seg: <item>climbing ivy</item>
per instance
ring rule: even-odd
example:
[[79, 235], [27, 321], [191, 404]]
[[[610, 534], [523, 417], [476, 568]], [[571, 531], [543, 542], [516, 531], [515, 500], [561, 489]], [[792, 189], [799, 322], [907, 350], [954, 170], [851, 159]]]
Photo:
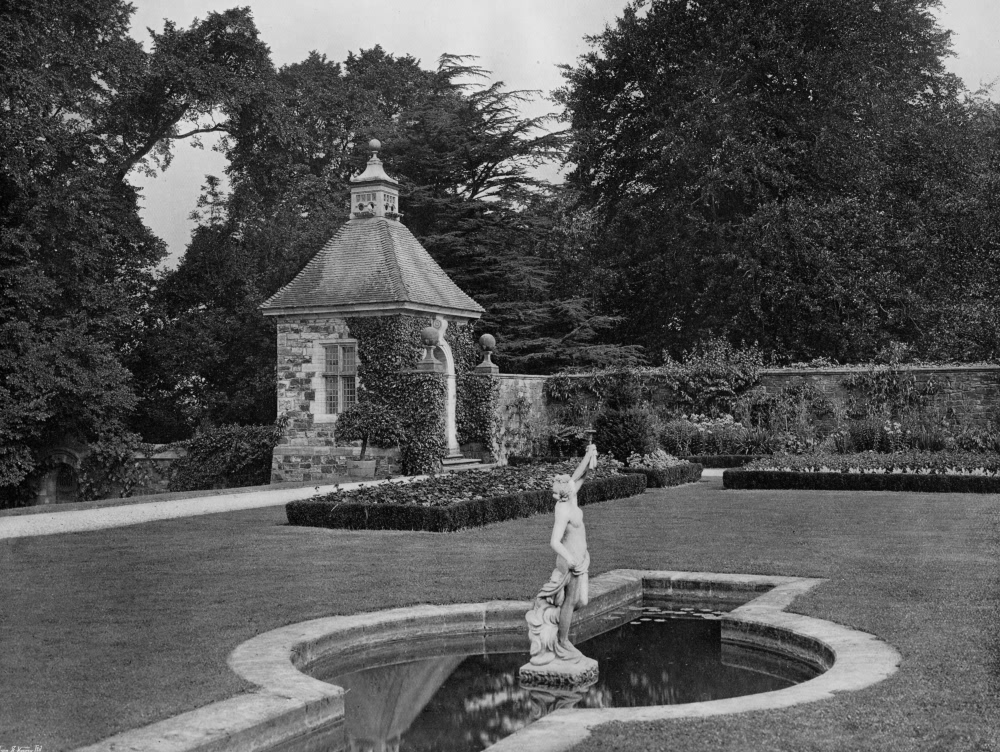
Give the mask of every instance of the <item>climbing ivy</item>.
[[460, 444], [480, 443], [494, 451], [493, 440], [496, 429], [499, 394], [499, 381], [484, 374], [475, 374], [474, 369], [483, 357], [475, 343], [472, 324], [451, 324], [446, 332], [445, 338], [449, 345], [455, 362], [457, 399], [456, 416], [458, 440]]
[[440, 471], [440, 462], [446, 453], [445, 426], [446, 379], [442, 374], [411, 372], [401, 374], [400, 411], [402, 434], [399, 446], [402, 471], [405, 475], [429, 474]]
[[405, 411], [407, 400], [405, 371], [414, 369], [422, 354], [420, 331], [430, 325], [429, 319], [398, 315], [373, 317], [355, 317], [347, 320], [349, 332], [358, 342], [358, 374], [360, 385], [358, 400], [376, 403], [400, 414]]
[[850, 394], [847, 405], [848, 415], [852, 418], [897, 418], [907, 412], [926, 407], [934, 396], [943, 390], [944, 385], [931, 374], [922, 384], [911, 370], [902, 370], [896, 362], [885, 365], [874, 365], [863, 371], [851, 374], [841, 382]]
[[445, 379], [441, 374], [413, 372], [423, 353], [420, 336], [421, 331], [431, 324], [430, 319], [399, 315], [376, 317], [355, 317], [347, 320], [349, 332], [358, 343], [359, 402], [369, 402], [383, 406], [396, 415], [400, 428], [400, 457], [403, 473], [409, 475], [436, 472], [447, 450], [445, 435], [445, 411], [446, 389]]

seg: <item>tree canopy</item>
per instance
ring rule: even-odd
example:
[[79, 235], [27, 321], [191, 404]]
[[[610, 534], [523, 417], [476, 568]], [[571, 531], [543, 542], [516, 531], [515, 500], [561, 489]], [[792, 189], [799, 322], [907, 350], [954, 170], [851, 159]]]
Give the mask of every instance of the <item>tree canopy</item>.
[[148, 54], [127, 33], [132, 7], [119, 0], [28, 0], [4, 7], [0, 33], [0, 149], [5, 157], [0, 162], [0, 488], [9, 491], [23, 483], [38, 466], [44, 448], [67, 437], [116, 453], [128, 444], [127, 422], [136, 400], [121, 356], [135, 343], [137, 315], [145, 306], [153, 284], [153, 268], [164, 254], [163, 244], [139, 220], [136, 191], [123, 179], [132, 168], [168, 155], [170, 141], [185, 135], [183, 124], [231, 103], [248, 89], [267, 54], [245, 9], [212, 15], [185, 31], [168, 26]]
[[960, 81], [944, 69], [950, 35], [936, 24], [933, 0], [840, 0], [834, 3], [811, 0], [656, 0], [632, 3], [615, 25], [590, 40], [593, 49], [565, 71], [566, 86], [559, 94], [571, 125], [570, 182], [601, 217], [606, 232], [593, 259], [607, 268], [606, 310], [624, 318], [618, 336], [655, 350], [678, 350], [712, 334], [760, 344], [772, 355], [797, 359], [825, 356], [847, 361], [868, 358], [889, 339], [907, 342], [924, 351], [996, 357], [998, 341], [941, 343], [934, 334], [949, 316], [955, 292], [969, 290], [968, 264], [987, 266], [994, 275], [997, 243], [981, 188], [996, 179], [996, 107], [964, 94]]

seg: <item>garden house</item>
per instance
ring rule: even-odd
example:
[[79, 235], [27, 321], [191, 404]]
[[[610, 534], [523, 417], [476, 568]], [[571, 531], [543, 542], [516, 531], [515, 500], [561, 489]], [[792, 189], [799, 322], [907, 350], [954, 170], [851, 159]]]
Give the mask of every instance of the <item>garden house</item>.
[[[387, 175], [378, 156], [379, 141], [371, 141], [372, 156], [363, 172], [351, 179], [351, 217], [292, 280], [262, 305], [263, 314], [277, 318], [277, 408], [286, 425], [273, 457], [272, 481], [324, 480], [342, 473], [347, 460], [358, 450], [337, 438], [336, 424], [339, 416], [357, 401], [362, 384], [373, 399], [389, 402], [401, 399], [399, 374], [419, 368], [439, 372], [446, 381], [443, 422], [447, 459], [454, 463], [462, 458], [457, 436], [456, 337], [460, 332], [470, 342], [470, 326], [485, 310], [450, 279], [400, 220], [398, 182]], [[395, 454], [391, 449], [368, 449], [385, 462]]]

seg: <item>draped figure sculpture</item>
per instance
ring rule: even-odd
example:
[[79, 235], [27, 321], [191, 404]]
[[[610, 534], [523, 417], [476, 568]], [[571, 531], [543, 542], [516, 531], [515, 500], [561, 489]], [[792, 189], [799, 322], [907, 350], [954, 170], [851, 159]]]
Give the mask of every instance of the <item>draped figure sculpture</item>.
[[520, 671], [522, 681], [537, 682], [541, 679], [556, 684], [571, 684], [585, 675], [596, 677], [596, 663], [582, 654], [568, 639], [574, 610], [587, 604], [589, 596], [589, 579], [588, 572], [590, 560], [582, 511], [578, 505], [577, 494], [587, 473], [597, 465], [597, 448], [591, 444], [572, 476], [560, 475], [553, 480], [553, 494], [555, 501], [555, 517], [550, 544], [557, 556], [555, 570], [535, 597], [532, 608], [525, 616], [529, 628], [530, 660]]

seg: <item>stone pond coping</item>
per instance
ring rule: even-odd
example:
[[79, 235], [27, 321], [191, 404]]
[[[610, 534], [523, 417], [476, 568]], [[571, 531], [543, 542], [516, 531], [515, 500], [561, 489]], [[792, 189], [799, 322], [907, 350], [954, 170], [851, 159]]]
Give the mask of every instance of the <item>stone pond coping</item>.
[[[495, 601], [483, 603], [436, 606], [423, 605], [348, 616], [327, 617], [294, 624], [259, 635], [238, 646], [229, 657], [230, 668], [259, 689], [144, 727], [122, 733], [76, 752], [258, 752], [313, 731], [324, 731], [343, 723], [345, 690], [303, 674], [300, 668], [326, 657], [367, 647], [423, 637], [447, 635], [482, 635], [522, 628], [528, 601]], [[741, 603], [721, 619], [724, 641], [774, 650], [801, 658], [827, 670], [809, 681], [781, 690], [722, 700], [640, 708], [560, 710], [542, 718], [490, 748], [494, 752], [565, 750], [583, 740], [594, 726], [611, 721], [646, 721], [771, 709], [826, 699], [838, 692], [858, 690], [885, 679], [898, 668], [900, 653], [871, 635], [826, 621], [784, 612], [794, 598], [825, 581], [810, 578], [645, 570], [615, 570], [593, 578], [590, 604], [578, 614], [583, 624], [649, 595]]]

